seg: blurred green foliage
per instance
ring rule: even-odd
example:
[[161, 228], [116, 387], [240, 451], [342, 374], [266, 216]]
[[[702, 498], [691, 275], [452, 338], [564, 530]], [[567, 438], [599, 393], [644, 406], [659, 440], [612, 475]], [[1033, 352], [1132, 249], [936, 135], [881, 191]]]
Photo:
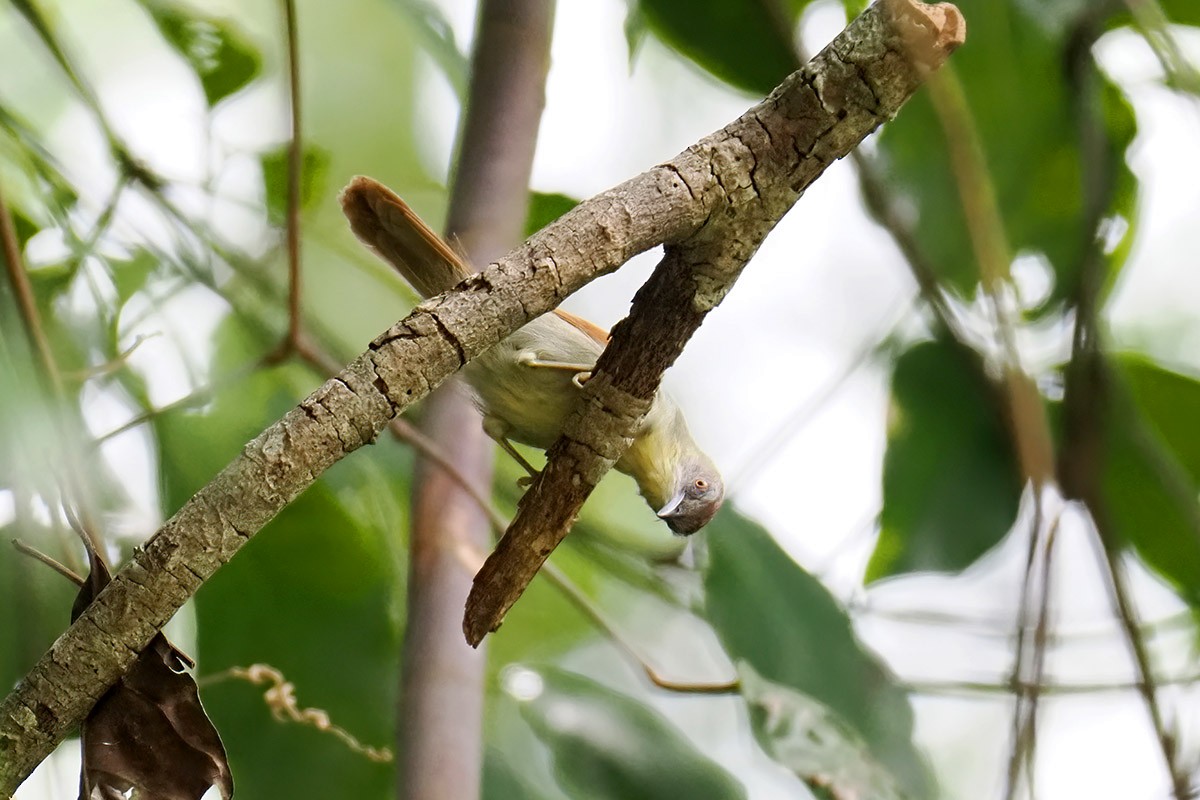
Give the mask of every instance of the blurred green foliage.
[[1003, 539], [1015, 521], [1021, 493], [1021, 480], [1004, 418], [1004, 398], [984, 373], [982, 361], [975, 352], [945, 340], [919, 343], [897, 358], [893, 373], [888, 443], [883, 472], [883, 504], [878, 542], [866, 572], [867, 581], [923, 570], [956, 571], [964, 569]]
[[242, 37], [237, 29], [224, 20], [202, 16], [194, 10], [185, 11], [168, 4], [157, 2], [143, 2], [144, 6], [168, 44], [186, 61], [200, 81], [207, 103], [211, 107], [245, 87], [257, 76], [261, 67], [261, 58], [253, 46]]
[[[7, 532], [70, 562], [79, 561], [60, 506], [68, 462], [89, 478], [87, 496], [68, 499], [108, 527], [132, 515], [131, 475], [113, 475], [105, 447], [138, 447], [152, 466], [154, 516], [169, 516], [255, 435], [315, 386], [322, 376], [297, 362], [263, 366], [287, 324], [281, 236], [287, 192], [283, 129], [241, 138], [213, 124], [281, 89], [280, 22], [263, 8], [221, 13], [195, 4], [140, 1], [124, 10], [148, 18], [158, 38], [136, 50], [184, 63], [208, 111], [201, 134], [214, 143], [200, 180], [160, 177], [121, 142], [91, 87], [103, 65], [76, 56], [80, 31], [98, 12], [79, 4], [13, 0], [0, 16], [0, 72], [18, 75], [18, 55], [36, 43], [57, 71], [32, 107], [0, 90], [0, 180], [26, 254], [51, 252], [27, 266], [38, 312], [67, 392], [61, 399], [48, 390], [7, 280], [0, 285], [0, 494], [15, 508]], [[936, 785], [916, 744], [907, 690], [861, 642], [839, 601], [754, 522], [727, 507], [706, 532], [707, 560], [700, 570], [662, 565], [680, 555], [683, 541], [668, 536], [622, 476], [604, 482], [553, 563], [615, 625], [708, 626], [743, 680], [736, 701], [758, 749], [819, 796], [934, 797]], [[1093, 61], [1091, 46], [1102, 31], [1134, 22], [1121, 8], [1073, 2], [1045, 6], [1016, 0], [962, 0], [970, 41], [951, 62], [984, 156], [1005, 235], [1011, 251], [1048, 265], [1051, 291], [1019, 320], [1069, 328], [1097, 270], [1102, 305], [1137, 234], [1138, 183], [1125, 158], [1138, 126], [1129, 102]], [[405, 617], [406, 527], [412, 456], [386, 437], [333, 469], [260, 534], [195, 597], [193, 651], [202, 677], [253, 663], [270, 663], [295, 684], [301, 706], [320, 708], [367, 745], [389, 744]], [[421, 158], [414, 74], [418, 51], [431, 58], [462, 98], [468, 63], [440, 9], [418, 0], [356, 0], [347, 4], [302, 4], [304, 311], [310, 334], [337, 359], [349, 358], [413, 300], [386, 269], [348, 241], [333, 191], [344, 176], [367, 172], [396, 187], [432, 222], [445, 204], [445, 188]], [[642, 694], [617, 691], [570, 659], [610, 640], [551, 580], [538, 579], [491, 643], [484, 797], [743, 798], [745, 776], [733, 776]], [[879, 538], [866, 571], [867, 582], [924, 571], [961, 572], [1004, 539], [1016, 521], [1022, 487], [992, 362], [935, 322], [894, 363]], [[1105, 354], [1104, 411], [1093, 432], [1100, 441], [1103, 510], [1119, 548], [1128, 545], [1186, 601], [1200, 606], [1200, 380], [1139, 353]], [[950, 307], [968, 317], [981, 283], [942, 123], [926, 96], [920, 95], [875, 138], [868, 156]], [[395, 775], [323, 733], [274, 720], [256, 688], [226, 678], [205, 687], [204, 699], [226, 741], [241, 797], [390, 797]], [[761, 96], [800, 63], [796, 26], [808, 2], [631, 1], [626, 27], [631, 50], [651, 35], [735, 91]], [[73, 592], [68, 582], [0, 547], [0, 686], [12, 686], [63, 628]], [[77, 101], [92, 115], [112, 192], [101, 198], [59, 159], [52, 123]], [[253, 234], [231, 242], [214, 221], [230, 163], [258, 178], [237, 222]], [[577, 203], [562, 193], [534, 192], [527, 227], [533, 233]], [[132, 430], [110, 440], [88, 420], [97, 398], [121, 407]], [[506, 688], [506, 668], [536, 662], [537, 692], [515, 699]], [[504, 513], [516, 506], [515, 467], [501, 461], [494, 497]], [[1200, 25], [1200, 4], [1168, 0], [1160, 5], [1169, 20]], [[211, 342], [176, 302], [185, 295], [216, 319]], [[166, 352], [144, 360], [131, 349], [147, 329], [159, 329]], [[143, 515], [130, 536], [111, 535], [115, 556], [151, 530]], [[124, 202], [135, 202], [147, 230], [129, 231]], [[1066, 367], [1058, 363], [1036, 377], [1053, 386]], [[1044, 405], [1057, 417], [1066, 407], [1048, 392]], [[163, 389], [164, 360], [180, 375]]]
[[[827, 589], [789, 557], [763, 528], [733, 513], [722, 512], [707, 531], [710, 561], [705, 571], [706, 613], [731, 658], [746, 664], [753, 673], [775, 684], [789, 688], [829, 708], [829, 718], [854, 730], [912, 798], [929, 796], [933, 788], [925, 764], [912, 745], [912, 715], [905, 693], [894, 683], [886, 668], [857, 641], [847, 615]], [[765, 698], [752, 693], [764, 683], [751, 681], [744, 690], [750, 703], [761, 703]], [[769, 735], [761, 725], [756, 732], [760, 737]]]
[[679, 797], [715, 800], [745, 798], [744, 790], [732, 776], [695, 750], [679, 730], [646, 706], [578, 674], [546, 667], [535, 674], [541, 684], [536, 696], [522, 704], [522, 712], [539, 737], [547, 744], [552, 756], [555, 776], [568, 797], [587, 797], [599, 800], [650, 800], [654, 798]]

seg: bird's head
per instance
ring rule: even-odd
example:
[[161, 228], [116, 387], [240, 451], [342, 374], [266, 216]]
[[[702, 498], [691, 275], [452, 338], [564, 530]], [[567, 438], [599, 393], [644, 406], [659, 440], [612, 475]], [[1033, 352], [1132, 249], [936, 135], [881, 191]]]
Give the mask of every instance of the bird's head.
[[660, 392], [628, 450], [615, 467], [634, 477], [645, 500], [674, 533], [684, 535], [695, 533], [715, 516], [724, 499], [724, 485], [720, 474], [711, 460], [698, 446], [690, 435], [682, 413], [670, 398]]
[[724, 501], [724, 486], [721, 476], [710, 460], [702, 453], [698, 451], [681, 459], [677, 465], [673, 490], [668, 500], [656, 513], [674, 533], [684, 535], [695, 533], [714, 517]]

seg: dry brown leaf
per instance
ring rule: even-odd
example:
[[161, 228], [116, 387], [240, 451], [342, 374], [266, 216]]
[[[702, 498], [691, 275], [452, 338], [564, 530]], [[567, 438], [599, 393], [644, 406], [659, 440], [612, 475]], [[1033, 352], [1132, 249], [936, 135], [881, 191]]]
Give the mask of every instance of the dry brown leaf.
[[[124, 676], [96, 704], [82, 725], [81, 800], [117, 800], [133, 789], [138, 800], [199, 800], [211, 786], [216, 786], [225, 800], [233, 796], [233, 783], [224, 748], [217, 732], [201, 706], [196, 683], [187, 671], [193, 662], [158, 633]], [[112, 577], [100, 557], [90, 554], [91, 571], [73, 606], [72, 618], [77, 617]]]

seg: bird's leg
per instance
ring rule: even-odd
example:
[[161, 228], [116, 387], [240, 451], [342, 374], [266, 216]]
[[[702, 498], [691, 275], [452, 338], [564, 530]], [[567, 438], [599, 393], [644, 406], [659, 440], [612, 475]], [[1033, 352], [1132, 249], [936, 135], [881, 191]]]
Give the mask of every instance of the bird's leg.
[[486, 434], [498, 444], [502, 450], [515, 460], [529, 474], [517, 479], [517, 485], [523, 488], [528, 487], [540, 473], [516, 449], [507, 437], [507, 425], [496, 417], [486, 416], [483, 421], [483, 428]]
[[575, 373], [572, 377], [572, 382], [576, 387], [581, 388], [591, 376], [594, 365], [543, 360], [538, 358], [536, 353], [529, 351], [520, 353], [516, 362], [524, 366], [563, 370]]

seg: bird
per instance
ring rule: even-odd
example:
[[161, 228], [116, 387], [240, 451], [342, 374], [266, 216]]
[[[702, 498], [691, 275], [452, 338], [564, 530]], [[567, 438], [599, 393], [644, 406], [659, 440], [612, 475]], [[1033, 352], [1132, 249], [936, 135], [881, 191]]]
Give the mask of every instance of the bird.
[[[576, 404], [579, 392], [608, 341], [610, 335], [597, 324], [557, 308], [534, 319], [467, 364], [463, 370], [483, 417], [483, 430], [534, 477], [538, 473], [511, 443], [517, 442], [544, 450], [550, 449]], [[687, 536], [703, 528], [715, 515], [724, 501], [724, 483], [714, 463], [694, 441], [679, 406], [660, 389], [639, 426], [629, 448], [614, 467], [633, 478], [646, 502], [674, 533]], [[420, 296], [427, 298], [446, 292], [473, 273], [463, 258], [392, 191], [372, 178], [357, 176], [342, 190], [339, 199], [354, 235], [400, 274]]]

